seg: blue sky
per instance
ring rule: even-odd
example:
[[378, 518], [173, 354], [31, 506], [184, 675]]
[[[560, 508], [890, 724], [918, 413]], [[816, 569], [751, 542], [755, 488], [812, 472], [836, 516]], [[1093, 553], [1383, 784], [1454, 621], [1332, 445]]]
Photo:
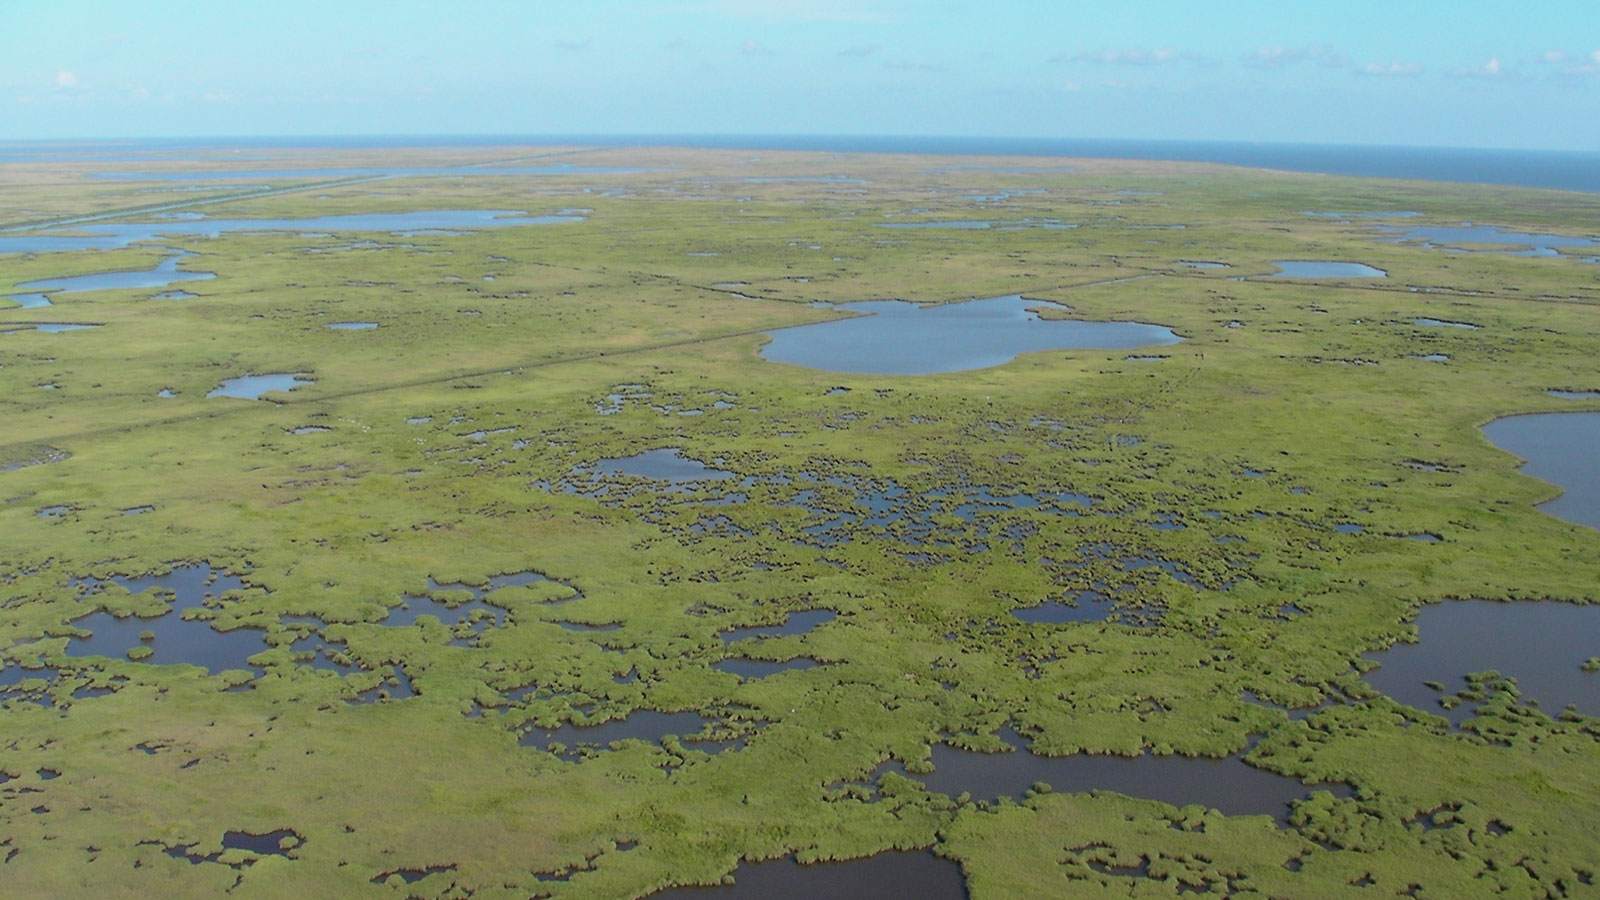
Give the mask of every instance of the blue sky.
[[0, 0], [0, 139], [338, 134], [740, 133], [901, 134], [1324, 142], [1600, 150], [1600, 19], [1592, 0], [1551, 0], [1528, 6], [1498, 2], [1403, 0], [1082, 3], [943, 0], [734, 0], [511, 2], [507, 0], [302, 2]]

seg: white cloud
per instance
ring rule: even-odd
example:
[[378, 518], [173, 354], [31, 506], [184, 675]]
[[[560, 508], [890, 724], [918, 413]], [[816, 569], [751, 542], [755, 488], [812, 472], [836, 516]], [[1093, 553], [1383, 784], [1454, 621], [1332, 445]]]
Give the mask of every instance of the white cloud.
[[55, 84], [57, 88], [64, 89], [74, 88], [79, 82], [77, 76], [71, 70], [59, 70], [55, 77]]
[[1480, 65], [1455, 68], [1449, 73], [1457, 77], [1463, 77], [1495, 79], [1513, 77], [1514, 73], [1506, 69], [1498, 58], [1493, 58]]
[[1388, 63], [1369, 62], [1357, 70], [1360, 74], [1372, 76], [1395, 77], [1404, 77], [1420, 75], [1423, 71], [1423, 67], [1419, 64], [1398, 62]]
[[740, 51], [743, 55], [750, 56], [769, 56], [773, 55], [773, 51], [753, 39], [747, 39], [740, 45]]
[[1249, 66], [1260, 68], [1275, 69], [1302, 62], [1314, 62], [1324, 67], [1333, 68], [1344, 68], [1349, 66], [1350, 62], [1348, 57], [1320, 44], [1313, 44], [1305, 47], [1287, 48], [1280, 46], [1262, 47], [1253, 52], [1241, 56], [1240, 61]]
[[202, 98], [205, 102], [216, 103], [232, 103], [239, 98], [230, 92], [223, 90], [213, 90], [205, 93]]
[[[1101, 51], [1090, 53], [1079, 53], [1069, 58], [1075, 61], [1081, 61], [1123, 65], [1157, 65], [1178, 60], [1180, 55], [1171, 48], [1162, 48], [1150, 49], [1137, 48], [1133, 49]], [[1053, 61], [1065, 61], [1068, 57], [1056, 57]]]
[[1553, 49], [1545, 52], [1541, 57], [1542, 61], [1549, 64], [1559, 64], [1564, 62], [1569, 58], [1564, 50], [1557, 49]]

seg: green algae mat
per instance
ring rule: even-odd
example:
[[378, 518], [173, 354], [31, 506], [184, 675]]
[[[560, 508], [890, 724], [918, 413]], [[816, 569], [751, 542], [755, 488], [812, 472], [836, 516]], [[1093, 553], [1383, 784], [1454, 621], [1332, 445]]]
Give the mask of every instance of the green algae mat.
[[[130, 223], [183, 222], [181, 234], [0, 251], [0, 297], [36, 280], [151, 269], [182, 248], [181, 269], [217, 276], [166, 286], [44, 292], [49, 302], [0, 310], [0, 895], [36, 897], [616, 898], [732, 895], [759, 867], [800, 893], [850, 896], [852, 861], [922, 859], [945, 890], [973, 897], [1582, 897], [1600, 894], [1600, 615], [1582, 653], [1512, 655], [1499, 670], [1471, 671], [1439, 651], [1417, 707], [1378, 691], [1367, 675], [1396, 643], [1430, 644], [1421, 609], [1465, 599], [1587, 606], [1600, 598], [1600, 532], [1538, 510], [1559, 488], [1526, 476], [1479, 428], [1502, 415], [1600, 411], [1600, 268], [1580, 244], [1535, 257], [1506, 245], [1429, 246], [1380, 226], [1491, 224], [1512, 231], [1595, 239], [1600, 197], [1578, 193], [1260, 172], [1193, 164], [1015, 160], [723, 151], [478, 149], [295, 156], [309, 166], [566, 162], [639, 171], [251, 180], [239, 188], [152, 195], [150, 183], [91, 179], [76, 165], [30, 166], [0, 192], [4, 239], [105, 236]], [[1033, 350], [1001, 364], [924, 374], [873, 374], [871, 345], [849, 373], [764, 359], [770, 331], [870, 314], [841, 304], [882, 299], [936, 306], [1016, 295], [1013, 318], [1162, 325], [1181, 342]], [[397, 228], [384, 215], [491, 209], [560, 221]], [[227, 221], [367, 216], [357, 226], [204, 232], [192, 215]], [[1380, 277], [1282, 278], [1278, 261], [1360, 262]], [[956, 314], [926, 355], [952, 361], [987, 322]], [[254, 399], [210, 395], [232, 378], [289, 374]], [[1518, 669], [1552, 671], [1573, 693], [1542, 697], [1518, 687]], [[881, 348], [935, 340], [891, 331]]]

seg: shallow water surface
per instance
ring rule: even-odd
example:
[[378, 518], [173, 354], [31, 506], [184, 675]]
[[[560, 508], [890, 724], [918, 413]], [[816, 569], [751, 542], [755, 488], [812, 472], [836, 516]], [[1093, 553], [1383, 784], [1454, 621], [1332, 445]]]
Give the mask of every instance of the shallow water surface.
[[1007, 726], [998, 735], [1013, 748], [1009, 752], [987, 753], [964, 750], [942, 743], [932, 746], [934, 772], [924, 775], [901, 774], [924, 783], [929, 790], [954, 797], [966, 792], [976, 800], [993, 801], [1001, 797], [1022, 798], [1035, 782], [1043, 782], [1059, 793], [1109, 790], [1135, 797], [1159, 800], [1179, 807], [1197, 803], [1233, 815], [1269, 815], [1286, 824], [1291, 803], [1316, 790], [1330, 790], [1348, 797], [1349, 789], [1343, 785], [1311, 785], [1247, 765], [1240, 757], [1216, 758], [1153, 755], [1129, 756], [1082, 754], [1063, 757], [1040, 756], [1027, 750], [1027, 741]]
[[1523, 473], [1557, 485], [1565, 491], [1562, 495], [1539, 506], [1541, 510], [1567, 521], [1600, 529], [1600, 453], [1600, 412], [1571, 412], [1521, 415], [1498, 419], [1483, 427], [1485, 436], [1499, 448], [1528, 460], [1520, 469]]
[[[1447, 717], [1458, 723], [1471, 715], [1470, 703], [1443, 710], [1439, 699], [1466, 688], [1465, 674], [1490, 670], [1515, 678], [1524, 699], [1537, 700], [1544, 711], [1553, 715], [1572, 703], [1585, 715], [1600, 715], [1600, 673], [1582, 671], [1584, 661], [1600, 655], [1600, 605], [1584, 606], [1555, 602], [1505, 602], [1485, 600], [1460, 600], [1428, 605], [1420, 611], [1417, 623], [1419, 643], [1398, 644], [1387, 650], [1364, 654], [1381, 665], [1363, 676], [1372, 686], [1402, 703]], [[1446, 686], [1443, 692], [1425, 686], [1430, 680]]]
[[[1557, 248], [1571, 247], [1600, 249], [1600, 242], [1589, 238], [1508, 231], [1495, 226], [1468, 225], [1464, 226], [1382, 226], [1382, 230], [1393, 235], [1396, 242], [1421, 242], [1424, 247], [1470, 252], [1500, 252], [1508, 255], [1538, 257], [1557, 257], [1562, 255]], [[1465, 246], [1470, 244], [1526, 247], [1519, 250], [1478, 250]]]
[[868, 900], [965, 900], [967, 894], [960, 866], [926, 851], [891, 851], [870, 857], [843, 862], [822, 862], [802, 865], [792, 856], [776, 860], [743, 863], [733, 872], [733, 885], [673, 888], [649, 896], [649, 900]]
[[40, 323], [35, 326], [37, 331], [43, 333], [61, 333], [99, 328], [101, 325], [84, 323]]
[[481, 228], [563, 223], [584, 221], [582, 216], [529, 216], [515, 210], [427, 210], [404, 213], [379, 213], [336, 215], [298, 219], [203, 219], [124, 223], [91, 223], [72, 226], [69, 235], [47, 231], [0, 236], [0, 254], [120, 248], [135, 243], [155, 240], [164, 235], [214, 237], [225, 233], [257, 231], [322, 232], [377, 231], [404, 234], [440, 229]]
[[1281, 271], [1269, 277], [1280, 278], [1381, 278], [1387, 277], [1386, 271], [1360, 263], [1331, 261], [1293, 260], [1280, 260], [1273, 263]]
[[378, 328], [378, 323], [374, 322], [341, 322], [329, 323], [328, 328], [335, 330], [347, 331], [362, 330], [370, 330]]
[[[147, 646], [154, 652], [144, 661], [155, 665], [185, 663], [201, 666], [214, 673], [230, 669], [253, 668], [246, 659], [267, 649], [263, 631], [251, 628], [220, 632], [207, 621], [183, 618], [184, 611], [204, 608], [207, 599], [245, 587], [238, 577], [213, 571], [208, 564], [178, 567], [168, 574], [130, 578], [118, 576], [105, 581], [97, 579], [74, 579], [71, 584], [91, 596], [110, 581], [136, 594], [155, 589], [170, 591], [176, 596], [171, 605], [158, 616], [147, 618], [132, 616], [118, 618], [104, 611], [72, 621], [73, 627], [93, 632], [89, 637], [74, 637], [67, 643], [66, 654], [73, 656], [102, 656], [122, 659], [132, 647]], [[154, 634], [153, 640], [141, 641], [141, 634], [147, 630]]]
[[603, 458], [594, 466], [601, 476], [623, 475], [679, 482], [728, 479], [734, 477], [734, 473], [725, 470], [715, 469], [697, 460], [684, 456], [680, 448], [660, 448], [621, 458]]
[[66, 293], [118, 289], [159, 288], [182, 282], [214, 279], [216, 273], [179, 270], [178, 266], [181, 261], [195, 255], [187, 252], [176, 252], [148, 270], [120, 271], [46, 279], [24, 283], [18, 286], [26, 290]]
[[870, 301], [841, 304], [838, 308], [869, 314], [852, 318], [770, 331], [772, 340], [759, 351], [768, 360], [833, 371], [867, 374], [927, 374], [983, 368], [1005, 364], [1024, 352], [1065, 349], [1123, 349], [1175, 343], [1182, 338], [1163, 326], [1134, 322], [1104, 322], [1042, 319], [1034, 308], [1066, 309], [1058, 304], [1011, 295], [929, 307], [901, 301]]
[[276, 373], [270, 374], [241, 376], [225, 380], [219, 387], [208, 393], [207, 397], [229, 397], [247, 399], [260, 399], [262, 394], [273, 391], [290, 391], [302, 386], [316, 383], [304, 373]]

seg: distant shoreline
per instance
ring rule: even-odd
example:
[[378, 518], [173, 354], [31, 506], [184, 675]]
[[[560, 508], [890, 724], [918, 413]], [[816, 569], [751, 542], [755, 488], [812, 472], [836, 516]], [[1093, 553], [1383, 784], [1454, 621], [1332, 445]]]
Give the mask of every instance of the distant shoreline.
[[840, 135], [460, 135], [308, 136], [0, 142], [0, 163], [54, 161], [133, 161], [126, 158], [107, 158], [107, 153], [182, 150], [306, 147], [360, 149], [407, 147], [570, 145], [607, 148], [647, 146], [764, 151], [807, 151], [975, 156], [1031, 156], [1109, 158], [1203, 162], [1311, 173], [1428, 180], [1600, 192], [1600, 152], [1153, 140]]

